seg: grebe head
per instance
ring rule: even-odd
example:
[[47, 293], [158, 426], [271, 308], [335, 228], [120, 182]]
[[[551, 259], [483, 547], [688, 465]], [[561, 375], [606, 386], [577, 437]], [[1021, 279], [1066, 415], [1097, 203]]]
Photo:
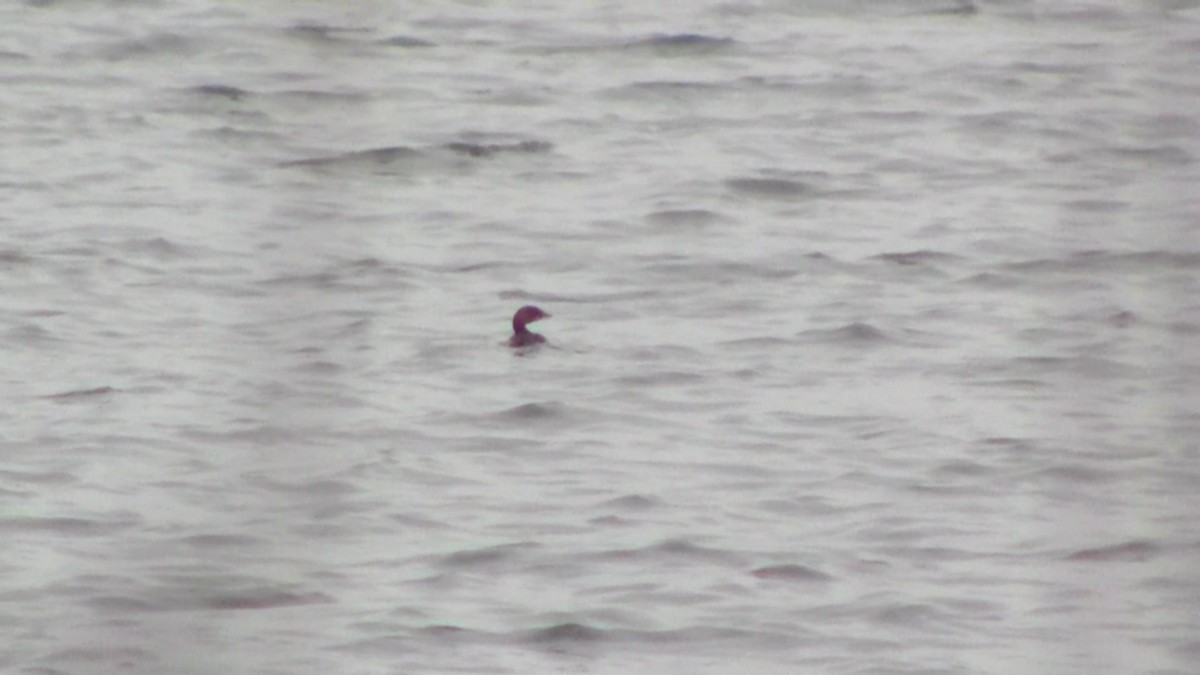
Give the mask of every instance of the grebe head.
[[551, 318], [550, 314], [545, 312], [536, 306], [528, 305], [520, 308], [515, 314], [512, 321], [514, 333], [521, 333], [526, 332], [526, 325], [533, 322], [546, 318]]

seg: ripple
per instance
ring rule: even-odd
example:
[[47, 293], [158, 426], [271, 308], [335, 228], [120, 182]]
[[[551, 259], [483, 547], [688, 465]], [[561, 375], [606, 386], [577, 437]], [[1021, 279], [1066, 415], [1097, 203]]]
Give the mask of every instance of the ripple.
[[[34, 347], [42, 345], [49, 345], [61, 343], [61, 339], [57, 337], [50, 331], [35, 323], [29, 322], [24, 322], [3, 331], [4, 342], [19, 345]], [[64, 397], [69, 398], [74, 392], [67, 392], [60, 395], [54, 395], [43, 397], [50, 399], [57, 397]]]
[[180, 541], [184, 544], [200, 548], [244, 548], [263, 543], [263, 539], [246, 535], [224, 534], [205, 534], [185, 537]]
[[403, 35], [398, 35], [380, 40], [376, 43], [384, 46], [406, 48], [423, 48], [436, 46], [435, 43], [419, 38]]
[[518, 142], [505, 144], [489, 144], [462, 142], [454, 142], [443, 145], [444, 148], [458, 154], [476, 158], [492, 157], [502, 153], [533, 154], [543, 154], [552, 151], [554, 147], [552, 143], [534, 140], [527, 140]]
[[755, 577], [761, 579], [796, 582], [829, 581], [832, 577], [820, 571], [799, 564], [785, 564], [762, 567], [755, 569], [750, 573]]
[[0, 519], [0, 532], [46, 532], [74, 536], [99, 536], [110, 535], [135, 525], [138, 521], [131, 519], [112, 521], [67, 517], [15, 517]]
[[654, 508], [660, 505], [660, 501], [651, 497], [638, 494], [632, 494], [602, 502], [599, 506], [623, 510], [638, 511], [642, 511]]
[[226, 99], [232, 101], [239, 101], [249, 96], [250, 91], [229, 85], [215, 84], [209, 84], [193, 87], [190, 91], [198, 95]]
[[873, 256], [870, 259], [906, 266], [919, 265], [956, 260], [959, 256], [937, 251], [927, 250], [919, 250], [906, 252], [886, 253]]
[[754, 197], [789, 200], [810, 196], [813, 192], [813, 188], [807, 184], [799, 181], [773, 178], [734, 178], [725, 181], [725, 185], [735, 192]]
[[693, 33], [680, 33], [676, 34], [656, 34], [650, 37], [625, 44], [627, 49], [647, 49], [660, 56], [688, 56], [718, 52], [733, 47], [737, 42], [731, 38], [719, 37]]
[[528, 403], [504, 410], [495, 416], [504, 420], [521, 422], [532, 421], [543, 421], [561, 419], [566, 417], [566, 408], [560, 404], [548, 403]]
[[796, 336], [806, 341], [817, 343], [827, 343], [844, 346], [873, 346], [893, 341], [884, 332], [869, 324], [861, 322], [854, 322], [841, 327], [829, 329], [814, 329], [801, 332]]
[[281, 162], [280, 167], [308, 168], [367, 167], [390, 167], [411, 162], [426, 156], [421, 151], [405, 146], [388, 146], [378, 148], [348, 152], [325, 156]]
[[606, 636], [606, 631], [577, 623], [563, 623], [529, 632], [525, 637], [525, 641], [533, 643], [594, 642], [602, 640]]
[[896, 604], [877, 610], [873, 616], [874, 620], [881, 623], [904, 628], [910, 630], [927, 630], [933, 627], [944, 628], [948, 626], [948, 618], [946, 613], [930, 605], [911, 604]]
[[678, 210], [665, 210], [652, 212], [646, 215], [646, 220], [656, 225], [674, 227], [683, 227], [696, 228], [712, 224], [724, 219], [722, 215], [713, 211], [702, 209], [682, 209]]
[[8, 266], [21, 265], [25, 265], [33, 262], [34, 258], [20, 251], [13, 249], [0, 250], [0, 264]]
[[316, 604], [325, 604], [333, 602], [333, 598], [323, 593], [296, 593], [266, 590], [261, 590], [236, 594], [220, 595], [211, 596], [204, 601], [203, 606], [210, 609], [221, 610], [253, 610]]
[[445, 556], [438, 562], [441, 567], [460, 568], [493, 567], [497, 565], [508, 563], [520, 556], [526, 551], [537, 548], [536, 544], [525, 542], [459, 551]]
[[75, 390], [39, 397], [45, 400], [68, 401], [89, 398], [104, 396], [116, 392], [114, 388], [106, 386], [88, 389]]
[[735, 565], [740, 563], [741, 557], [733, 552], [714, 548], [703, 547], [682, 539], [669, 539], [647, 547], [638, 549], [622, 549], [607, 551], [598, 556], [603, 559], [623, 562], [640, 561], [662, 561], [666, 560], [727, 565]]
[[1163, 250], [1128, 252], [1115, 252], [1103, 250], [1086, 250], [1076, 252], [1064, 258], [1035, 259], [1008, 264], [1005, 269], [1024, 273], [1037, 272], [1061, 272], [1094, 271], [1102, 273], [1111, 273], [1124, 270], [1155, 271], [1165, 268], [1171, 269], [1192, 270], [1200, 266], [1200, 252], [1190, 252]]
[[1133, 540], [1123, 543], [1102, 547], [1078, 550], [1066, 556], [1068, 561], [1089, 562], [1141, 562], [1157, 556], [1161, 551], [1161, 547], [1151, 542], [1143, 540]]

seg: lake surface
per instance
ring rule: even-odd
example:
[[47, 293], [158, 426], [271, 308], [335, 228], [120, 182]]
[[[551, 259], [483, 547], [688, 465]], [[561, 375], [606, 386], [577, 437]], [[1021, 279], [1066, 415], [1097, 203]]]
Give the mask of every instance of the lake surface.
[[[0, 671], [19, 674], [162, 673], [1194, 673], [1200, 658], [1200, 11], [1196, 0], [1043, 2], [943, 0], [644, 3], [255, 2], [35, 0], [0, 8], [0, 195]], [[514, 352], [506, 346], [512, 312], [527, 303], [548, 310], [547, 347]]]

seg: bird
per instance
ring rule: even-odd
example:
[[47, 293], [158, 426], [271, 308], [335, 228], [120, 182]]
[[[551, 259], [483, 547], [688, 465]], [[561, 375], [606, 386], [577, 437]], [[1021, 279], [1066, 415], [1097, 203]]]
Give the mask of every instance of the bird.
[[515, 348], [525, 347], [545, 343], [546, 339], [543, 335], [529, 331], [526, 326], [530, 323], [552, 316], [534, 305], [526, 305], [517, 310], [512, 319], [513, 334], [509, 340], [509, 346]]

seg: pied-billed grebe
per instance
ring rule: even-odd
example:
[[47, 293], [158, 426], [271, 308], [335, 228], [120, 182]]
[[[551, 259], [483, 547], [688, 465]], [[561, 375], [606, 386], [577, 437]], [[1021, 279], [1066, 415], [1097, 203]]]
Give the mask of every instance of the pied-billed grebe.
[[513, 316], [512, 323], [514, 333], [508, 342], [510, 347], [523, 347], [547, 342], [546, 338], [540, 334], [529, 331], [526, 327], [527, 324], [546, 318], [551, 318], [550, 314], [535, 306], [529, 305], [520, 308]]

